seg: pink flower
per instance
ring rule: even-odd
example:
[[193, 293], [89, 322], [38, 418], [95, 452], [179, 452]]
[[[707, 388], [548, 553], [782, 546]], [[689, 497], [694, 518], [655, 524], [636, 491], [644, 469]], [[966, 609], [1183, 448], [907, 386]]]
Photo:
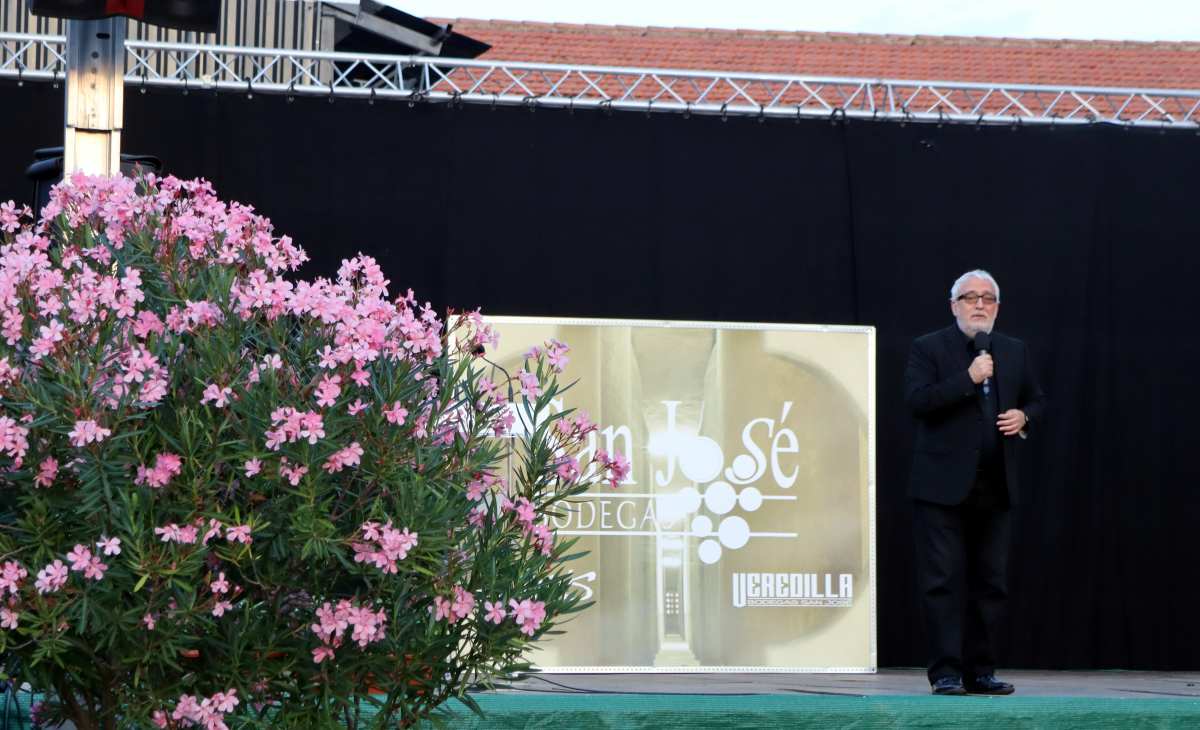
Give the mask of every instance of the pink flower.
[[581, 475], [578, 466], [578, 461], [574, 458], [570, 456], [563, 456], [558, 461], [555, 470], [557, 476], [565, 482], [570, 483], [575, 481]]
[[144, 339], [153, 333], [160, 335], [164, 333], [164, 327], [161, 319], [154, 313], [147, 310], [143, 310], [138, 315], [133, 325], [133, 334], [140, 339]]
[[23, 211], [18, 209], [13, 201], [9, 201], [4, 203], [0, 204], [0, 231], [14, 233], [20, 229], [20, 219]]
[[200, 402], [202, 405], [212, 401], [215, 408], [223, 408], [230, 402], [232, 395], [232, 391], [230, 387], [226, 386], [222, 387], [210, 382], [205, 389]]
[[624, 455], [617, 453], [609, 464], [610, 474], [610, 483], [614, 488], [629, 475], [630, 467], [630, 462]]
[[451, 610], [454, 616], [459, 619], [467, 617], [474, 609], [476, 600], [473, 594], [459, 586], [455, 586], [453, 602], [451, 606]]
[[297, 486], [305, 474], [310, 470], [305, 466], [292, 466], [283, 459], [279, 469], [280, 475], [288, 480], [292, 486]]
[[502, 623], [507, 614], [504, 608], [503, 600], [502, 599], [495, 602], [485, 601], [486, 617], [484, 619], [498, 625]]
[[315, 611], [319, 623], [311, 624], [310, 629], [326, 644], [336, 647], [340, 645], [344, 634], [348, 627], [352, 629], [351, 639], [363, 648], [374, 642], [379, 641], [385, 638], [386, 613], [382, 610], [375, 612], [364, 606], [356, 606], [347, 600], [341, 600], [334, 608], [328, 601]]
[[[233, 711], [240, 704], [236, 689], [231, 688], [225, 692], [218, 692], [207, 698], [200, 700], [190, 695], [181, 695], [170, 718], [178, 722], [177, 727], [190, 727], [198, 725], [207, 730], [230, 730], [224, 719], [224, 715]], [[155, 724], [161, 727], [168, 727], [170, 723], [164, 713], [156, 711], [153, 716]]]
[[275, 429], [266, 431], [268, 449], [277, 450], [282, 443], [291, 443], [301, 439], [307, 439], [310, 444], [315, 444], [325, 435], [323, 420], [319, 413], [311, 412], [302, 412], [290, 407], [282, 407], [272, 412], [271, 417]]
[[119, 296], [116, 300], [114, 308], [118, 319], [124, 319], [132, 317], [135, 311], [133, 300], [126, 296]]
[[185, 694], [181, 695], [171, 716], [173, 720], [182, 721], [187, 721], [191, 724], [202, 721], [203, 709], [201, 705], [194, 696]]
[[232, 603], [225, 600], [219, 600], [214, 605], [211, 612], [214, 617], [222, 617], [225, 612], [232, 609]]
[[510, 434], [515, 421], [515, 414], [511, 408], [507, 408], [501, 412], [493, 424], [493, 433], [497, 436], [506, 436]]
[[155, 534], [160, 536], [160, 542], [175, 542], [181, 544], [194, 544], [198, 538], [198, 529], [194, 526], [181, 527], [175, 523], [170, 523], [163, 527], [154, 527]]
[[564, 437], [569, 438], [578, 438], [586, 435], [596, 430], [597, 426], [590, 419], [586, 411], [581, 410], [570, 416], [558, 420], [555, 424], [555, 428], [558, 433]]
[[398, 570], [397, 562], [407, 557], [410, 550], [418, 544], [418, 534], [410, 532], [407, 527], [402, 530], [395, 529], [390, 521], [381, 527], [377, 522], [365, 522], [361, 527], [366, 543], [353, 543], [356, 563], [369, 563], [386, 574], [396, 574]]
[[450, 619], [451, 613], [451, 602], [441, 596], [434, 597], [434, 620]]
[[319, 354], [319, 367], [327, 369], [334, 369], [339, 365], [335, 351], [327, 344]]
[[356, 399], [353, 403], [348, 406], [348, 413], [353, 416], [354, 416], [370, 407], [368, 404], [364, 404], [360, 399]]
[[518, 374], [518, 378], [521, 385], [521, 394], [527, 399], [536, 399], [543, 392], [541, 388], [536, 375], [521, 369]]
[[418, 544], [418, 535], [410, 532], [408, 528], [401, 530], [392, 529], [389, 524], [384, 529], [380, 538], [381, 547], [390, 553], [394, 553], [399, 560], [405, 558], [409, 551]]
[[240, 702], [237, 696], [237, 690], [232, 688], [223, 693], [219, 691], [210, 698], [217, 711], [221, 713], [228, 713], [233, 711]]
[[246, 460], [243, 465], [245, 473], [248, 478], [255, 476], [261, 471], [261, 461], [256, 458], [251, 458], [253, 459]]
[[433, 443], [436, 445], [451, 445], [454, 441], [455, 436], [457, 432], [457, 427], [452, 423], [443, 426], [439, 432], [434, 436]]
[[617, 452], [610, 456], [605, 450], [599, 449], [592, 460], [599, 465], [601, 469], [608, 472], [608, 481], [614, 489], [628, 476], [630, 469], [630, 463], [627, 458]]
[[51, 320], [49, 324], [39, 328], [39, 337], [35, 339], [30, 348], [32, 359], [36, 361], [49, 354], [53, 351], [55, 345], [63, 340], [63, 334], [66, 328], [57, 320]]
[[203, 327], [212, 328], [225, 319], [220, 309], [211, 302], [207, 301], [192, 302], [187, 300], [182, 314], [185, 327], [190, 331]]
[[0, 628], [9, 629], [15, 629], [18, 627], [19, 613], [6, 607], [0, 607]]
[[145, 484], [153, 488], [160, 488], [164, 486], [175, 476], [181, 472], [182, 461], [180, 456], [167, 452], [156, 455], [154, 467], [148, 469], [143, 465], [139, 465], [134, 482], [137, 485]]
[[100, 561], [98, 557], [93, 556], [87, 565], [83, 570], [84, 578], [92, 580], [99, 581], [103, 579], [104, 574], [108, 567], [107, 565]]
[[403, 408], [400, 401], [396, 401], [390, 409], [384, 410], [384, 414], [387, 421], [392, 424], [401, 425], [404, 423], [408, 413], [407, 409]]
[[286, 434], [282, 429], [278, 430], [272, 430], [268, 429], [265, 433], [266, 439], [266, 447], [272, 450], [278, 450], [281, 445], [287, 442]]
[[554, 536], [549, 527], [545, 524], [539, 524], [532, 527], [529, 531], [534, 545], [543, 555], [547, 556], [552, 555]]
[[5, 356], [0, 358], [0, 387], [10, 385], [20, 378], [20, 369], [13, 367], [9, 362], [9, 358]]
[[515, 511], [519, 522], [530, 528], [535, 518], [535, 509], [532, 503], [526, 498], [522, 497], [515, 502]]
[[35, 585], [39, 594], [55, 593], [66, 584], [68, 575], [68, 570], [66, 565], [60, 560], [56, 560], [39, 571]]
[[529, 598], [519, 602], [515, 599], [510, 599], [510, 605], [513, 610], [513, 616], [515, 621], [519, 624], [523, 623], [532, 616], [531, 603]]
[[429, 416], [428, 410], [426, 412], [417, 417], [413, 425], [413, 435], [415, 439], [424, 439], [428, 434], [427, 428]]
[[[208, 522], [208, 528], [201, 539], [201, 543], [206, 546], [213, 537], [219, 538], [222, 530], [222, 525], [218, 520], [210, 518]], [[198, 518], [196, 522], [197, 525], [203, 525], [203, 520]]]
[[481, 377], [478, 382], [478, 386], [480, 394], [479, 407], [482, 408], [487, 406], [490, 401], [495, 400], [502, 402], [506, 401], [506, 396], [498, 390], [498, 388], [488, 377]]
[[33, 356], [35, 362], [40, 360], [52, 352], [54, 343], [44, 338], [36, 338], [30, 346], [30, 352]]
[[253, 542], [251, 535], [251, 529], [250, 525], [240, 525], [238, 526], [228, 527], [225, 534], [226, 540], [231, 543], [235, 542], [248, 545]]
[[0, 568], [0, 593], [6, 590], [12, 595], [16, 595], [19, 590], [21, 582], [28, 576], [28, 572], [19, 563], [10, 560], [5, 562]]
[[48, 487], [52, 485], [59, 467], [58, 461], [52, 457], [48, 457], [39, 464], [39, 471], [34, 481], [37, 486], [42, 487]]
[[145, 626], [147, 630], [154, 630], [156, 626], [156, 621], [154, 617], [151, 613], [147, 613], [143, 616], [142, 621]]
[[521, 632], [532, 637], [545, 618], [545, 602], [526, 599], [519, 602], [510, 598], [509, 605], [512, 609], [512, 614], [516, 623], [521, 627]]
[[312, 650], [313, 659], [314, 663], [319, 664], [323, 661], [328, 660], [332, 660], [335, 656], [334, 650], [328, 646], [323, 645]]
[[210, 582], [210, 590], [215, 594], [223, 594], [229, 592], [230, 585], [225, 576], [225, 572], [220, 572], [218, 578]]
[[76, 448], [81, 448], [90, 443], [98, 443], [112, 434], [110, 429], [100, 427], [95, 420], [76, 420], [73, 430], [68, 435], [71, 442]]
[[156, 357], [143, 347], [135, 347], [130, 349], [124, 362], [122, 375], [125, 382], [130, 383], [142, 383], [159, 376], [164, 372]]
[[96, 545], [97, 548], [103, 551], [104, 555], [109, 556], [121, 554], [121, 540], [115, 537], [111, 538], [102, 535]]
[[181, 457], [173, 453], [166, 452], [156, 455], [155, 469], [168, 473], [173, 476], [178, 474], [181, 470]]
[[551, 339], [548, 344], [547, 361], [556, 373], [562, 373], [568, 363], [569, 359], [566, 355], [570, 348], [564, 343]]
[[350, 466], [356, 466], [360, 464], [361, 457], [364, 453], [362, 448], [359, 443], [355, 441], [345, 448], [331, 455], [323, 467], [327, 472], [332, 473], [340, 471], [344, 468]]
[[493, 474], [485, 473], [469, 482], [467, 486], [467, 498], [471, 501], [478, 501], [482, 499], [485, 492], [493, 488], [495, 484], [503, 481], [498, 479]]
[[336, 375], [329, 376], [325, 374], [321, 380], [315, 391], [317, 405], [321, 407], [325, 407], [334, 405], [341, 390], [339, 385], [341, 381], [340, 376]]
[[474, 527], [478, 528], [482, 527], [486, 514], [487, 516], [488, 509], [486, 505], [482, 504], [471, 510], [468, 515], [468, 524]]
[[92, 555], [89, 549], [81, 544], [76, 544], [72, 550], [66, 555], [71, 564], [71, 570], [78, 572], [83, 571], [91, 561]]

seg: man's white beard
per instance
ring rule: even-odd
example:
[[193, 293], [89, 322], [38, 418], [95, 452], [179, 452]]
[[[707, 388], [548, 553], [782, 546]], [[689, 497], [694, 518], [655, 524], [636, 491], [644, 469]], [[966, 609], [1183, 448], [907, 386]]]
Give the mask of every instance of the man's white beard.
[[959, 327], [960, 331], [962, 331], [964, 335], [971, 337], [981, 332], [991, 333], [994, 327], [994, 320], [985, 328], [978, 328], [972, 324], [968, 324], [968, 328], [964, 328], [960, 323]]

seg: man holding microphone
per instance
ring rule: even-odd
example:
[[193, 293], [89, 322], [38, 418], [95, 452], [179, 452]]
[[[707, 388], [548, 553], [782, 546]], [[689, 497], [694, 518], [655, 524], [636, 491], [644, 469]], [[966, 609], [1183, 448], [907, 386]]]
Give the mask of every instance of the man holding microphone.
[[995, 678], [995, 641], [1007, 598], [1007, 567], [1011, 529], [1011, 506], [1017, 503], [1020, 488], [1017, 463], [1025, 438], [1041, 420], [1045, 403], [1024, 342], [993, 331], [1000, 302], [999, 285], [987, 271], [975, 270], [962, 275], [951, 288], [950, 306], [956, 324], [915, 339], [905, 374], [906, 400], [917, 421], [909, 495], [913, 499], [918, 587], [931, 650], [928, 674], [933, 694], [1011, 694], [1014, 687]]

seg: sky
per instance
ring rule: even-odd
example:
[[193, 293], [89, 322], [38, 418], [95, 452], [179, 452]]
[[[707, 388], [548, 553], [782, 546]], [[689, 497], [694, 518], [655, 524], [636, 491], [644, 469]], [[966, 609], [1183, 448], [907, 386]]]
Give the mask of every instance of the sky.
[[720, 3], [697, 0], [607, 0], [600, 2], [569, 0], [385, 0], [390, 4], [412, 14], [428, 17], [525, 20], [551, 22], [849, 32], [948, 35], [979, 35], [1028, 38], [1062, 38], [1132, 40], [1200, 40], [1200, 4], [1193, 0], [1141, 0], [1118, 2], [1111, 0], [906, 0], [836, 0], [830, 3], [799, 0], [726, 0]]

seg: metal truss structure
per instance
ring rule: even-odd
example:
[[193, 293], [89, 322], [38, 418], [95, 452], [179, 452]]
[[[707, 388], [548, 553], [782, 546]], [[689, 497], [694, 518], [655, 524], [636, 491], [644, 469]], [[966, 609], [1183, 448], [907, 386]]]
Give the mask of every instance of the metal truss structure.
[[[1100, 123], [1174, 129], [1200, 129], [1200, 90], [1138, 89], [929, 81], [879, 80], [775, 74], [627, 68], [355, 54], [127, 40], [126, 45], [126, 89], [148, 86], [244, 92], [391, 99], [517, 106], [751, 116], [766, 118], [854, 118], [967, 123], [1077, 124]], [[65, 39], [61, 36], [0, 33], [0, 77], [35, 80], [61, 80], [65, 71]]]

